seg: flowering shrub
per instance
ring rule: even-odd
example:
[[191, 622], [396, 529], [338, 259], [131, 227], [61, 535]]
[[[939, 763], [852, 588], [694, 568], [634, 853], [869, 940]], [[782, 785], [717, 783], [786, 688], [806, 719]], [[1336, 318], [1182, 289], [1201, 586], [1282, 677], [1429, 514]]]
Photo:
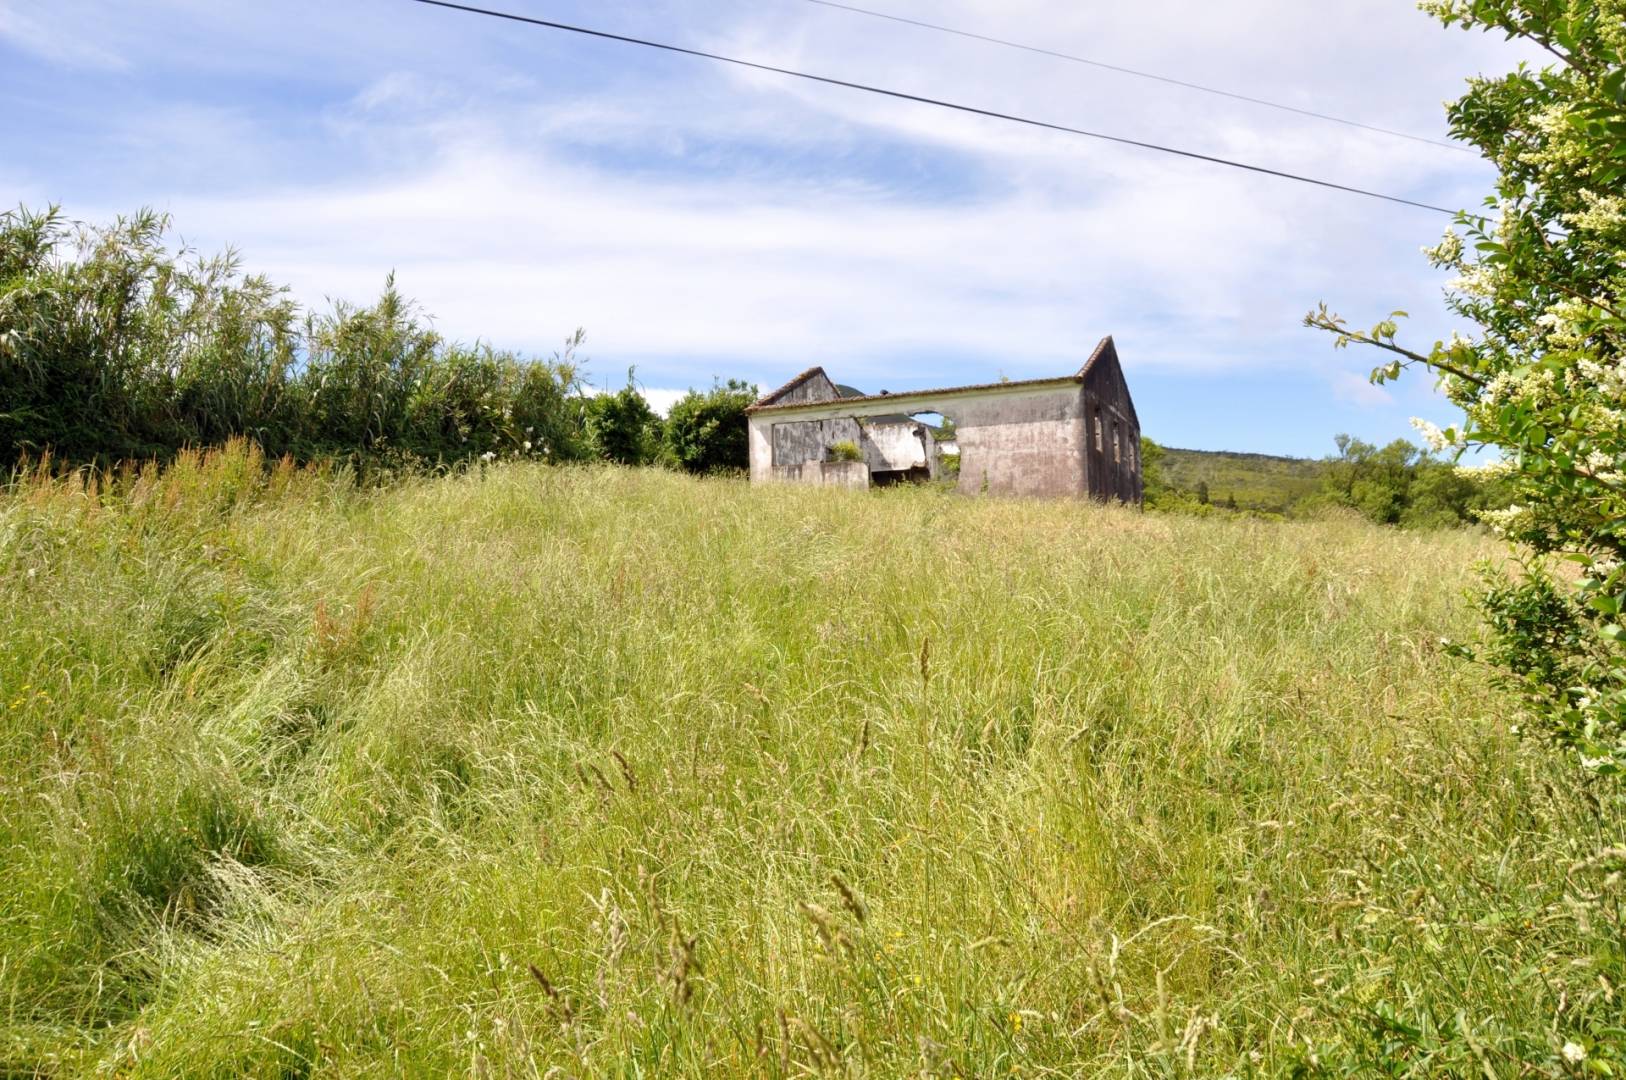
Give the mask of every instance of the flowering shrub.
[[[1621, 615], [1626, 599], [1626, 373], [1621, 359], [1626, 330], [1621, 298], [1626, 281], [1626, 203], [1626, 0], [1426, 0], [1420, 6], [1449, 26], [1495, 30], [1536, 43], [1554, 58], [1547, 67], [1471, 79], [1467, 94], [1448, 108], [1454, 136], [1478, 147], [1501, 173], [1486, 218], [1464, 212], [1427, 257], [1458, 275], [1447, 288], [1448, 306], [1479, 328], [1418, 353], [1397, 343], [1399, 311], [1366, 330], [1352, 330], [1324, 305], [1305, 318], [1308, 325], [1335, 333], [1339, 347], [1353, 342], [1382, 348], [1396, 357], [1372, 372], [1373, 382], [1396, 379], [1404, 368], [1420, 364], [1436, 373], [1443, 391], [1465, 412], [1462, 426], [1423, 432], [1436, 449], [1497, 448], [1515, 496], [1511, 505], [1482, 517], [1517, 545], [1524, 569], [1515, 579], [1491, 573], [1483, 603], [1490, 627], [1482, 655], [1518, 684], [1544, 732], [1579, 750], [1586, 765], [1603, 773], [1626, 773], [1626, 648]], [[1579, 573], [1556, 574], [1554, 559], [1573, 562]]]

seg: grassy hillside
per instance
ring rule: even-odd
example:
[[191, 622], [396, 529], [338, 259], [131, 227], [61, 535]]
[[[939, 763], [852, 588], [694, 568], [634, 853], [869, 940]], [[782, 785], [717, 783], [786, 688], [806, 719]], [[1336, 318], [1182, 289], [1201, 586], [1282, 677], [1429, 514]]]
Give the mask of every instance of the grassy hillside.
[[1349, 521], [1283, 524], [1161, 516], [1076, 504], [966, 500], [920, 489], [858, 495], [624, 470], [513, 465], [364, 493], [317, 474], [270, 472], [236, 452], [92, 491], [74, 482], [27, 482], [0, 496], [0, 728], [8, 781], [0, 789], [0, 1074], [166, 1076], [1273, 1075], [1370, 1067], [1433, 1075], [1570, 1075], [1565, 1041], [1601, 1060], [1619, 1013], [1621, 922], [1598, 850], [1620, 837], [1626, 810], [1618, 790], [1579, 791], [1569, 766], [1506, 735], [1510, 703], [1437, 644], [1473, 626], [1460, 595], [1487, 542], [1468, 533], [1406, 534]]
[[1207, 482], [1212, 502], [1221, 503], [1233, 496], [1239, 507], [1281, 513], [1319, 490], [1326, 464], [1320, 460], [1224, 451], [1187, 450], [1166, 447], [1162, 466], [1165, 482], [1173, 489], [1195, 492], [1200, 482]]

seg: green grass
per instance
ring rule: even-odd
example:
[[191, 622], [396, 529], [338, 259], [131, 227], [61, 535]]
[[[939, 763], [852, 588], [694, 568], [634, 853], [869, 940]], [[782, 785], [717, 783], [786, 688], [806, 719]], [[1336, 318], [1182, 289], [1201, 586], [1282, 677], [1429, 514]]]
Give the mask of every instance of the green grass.
[[1569, 1075], [1566, 1041], [1604, 1062], [1618, 1045], [1622, 956], [1619, 867], [1598, 853], [1621, 838], [1626, 801], [1545, 749], [1510, 737], [1511, 701], [1440, 649], [1440, 636], [1471, 634], [1470, 564], [1496, 550], [1476, 534], [1389, 532], [1352, 520], [1281, 524], [1154, 515], [1081, 504], [970, 500], [921, 489], [855, 494], [622, 470], [514, 465], [362, 492], [323, 474], [270, 471], [236, 450], [88, 491], [81, 482], [24, 480], [0, 497], [0, 726], [7, 780], [0, 793], [0, 1075], [247, 1076], [870, 1076]]

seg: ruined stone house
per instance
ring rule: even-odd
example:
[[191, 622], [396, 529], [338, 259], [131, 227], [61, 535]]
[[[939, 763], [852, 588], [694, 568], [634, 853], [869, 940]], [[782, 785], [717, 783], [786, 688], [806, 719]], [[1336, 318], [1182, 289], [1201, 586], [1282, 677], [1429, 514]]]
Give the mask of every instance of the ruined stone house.
[[[937, 478], [944, 473], [944, 458], [928, 419], [940, 416], [952, 422], [959, 466], [958, 489], [965, 494], [985, 493], [1049, 497], [1080, 496], [1140, 503], [1142, 496], [1139, 423], [1111, 336], [1103, 339], [1079, 371], [1071, 375], [930, 390], [865, 394], [832, 381], [821, 367], [811, 367], [748, 409], [750, 466], [752, 482], [783, 481], [856, 487]], [[861, 461], [842, 460], [842, 443], [857, 447]]]

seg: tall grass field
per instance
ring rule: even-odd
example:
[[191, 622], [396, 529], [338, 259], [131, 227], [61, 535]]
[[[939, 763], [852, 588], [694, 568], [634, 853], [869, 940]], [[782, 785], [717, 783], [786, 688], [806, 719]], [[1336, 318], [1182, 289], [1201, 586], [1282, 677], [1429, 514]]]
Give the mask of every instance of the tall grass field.
[[111, 478], [18, 476], [0, 497], [0, 1075], [161, 1077], [1478, 1076], [1621, 1075], [1625, 797], [1542, 744], [1516, 738], [1514, 701], [1440, 643], [1474, 636], [1473, 565], [1501, 548], [1473, 532], [1403, 533], [1349, 519], [1284, 523], [1175, 517], [1084, 504], [964, 499], [925, 489], [851, 494], [625, 469], [512, 463], [368, 490], [339, 474], [271, 467], [237, 447]]

